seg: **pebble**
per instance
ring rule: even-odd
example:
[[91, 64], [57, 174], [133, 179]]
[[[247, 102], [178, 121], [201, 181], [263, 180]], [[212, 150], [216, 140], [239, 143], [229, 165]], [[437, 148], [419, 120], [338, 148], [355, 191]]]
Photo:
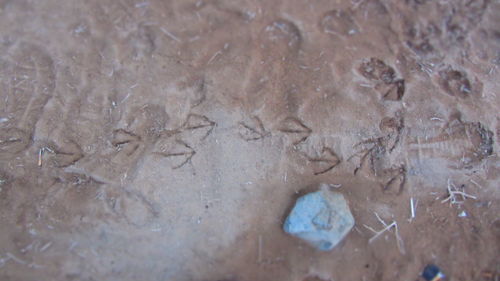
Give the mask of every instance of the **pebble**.
[[348, 234], [355, 224], [355, 221], [351, 213], [347, 202], [342, 194], [337, 192], [333, 192], [326, 188], [321, 189], [321, 190], [304, 195], [297, 200], [294, 207], [286, 219], [283, 228], [285, 232], [303, 240], [317, 249], [323, 251], [327, 251], [331, 250]]

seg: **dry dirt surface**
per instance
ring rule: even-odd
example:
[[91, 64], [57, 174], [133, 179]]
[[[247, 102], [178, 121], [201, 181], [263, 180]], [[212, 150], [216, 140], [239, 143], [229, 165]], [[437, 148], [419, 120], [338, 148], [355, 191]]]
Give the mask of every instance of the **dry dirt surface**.
[[[361, 0], [344, 1], [308, 0], [87, 0], [0, 0], [0, 280], [314, 281], [423, 280], [418, 276], [426, 263], [437, 263], [450, 280], [497, 280], [500, 269], [500, 163], [499, 158], [500, 110], [500, 1], [490, 0]], [[357, 224], [348, 236], [331, 252], [319, 252], [282, 231], [282, 222], [298, 196], [316, 189], [319, 183], [327, 183], [347, 198]]]

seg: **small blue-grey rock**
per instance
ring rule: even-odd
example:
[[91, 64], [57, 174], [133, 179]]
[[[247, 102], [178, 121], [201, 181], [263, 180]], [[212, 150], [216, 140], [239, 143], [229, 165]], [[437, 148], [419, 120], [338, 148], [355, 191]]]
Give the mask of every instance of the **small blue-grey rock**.
[[325, 188], [321, 190], [307, 194], [299, 198], [285, 221], [283, 228], [285, 232], [304, 240], [319, 250], [326, 251], [333, 249], [349, 232], [353, 227], [355, 222], [347, 203], [343, 195], [337, 192], [333, 192]]

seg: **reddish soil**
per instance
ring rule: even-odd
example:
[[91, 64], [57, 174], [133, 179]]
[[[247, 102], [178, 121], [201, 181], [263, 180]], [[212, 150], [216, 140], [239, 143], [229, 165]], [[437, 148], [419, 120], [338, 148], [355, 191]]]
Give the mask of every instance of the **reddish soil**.
[[[110, 0], [64, 1], [0, 0], [0, 280], [77, 280], [288, 281], [417, 280], [425, 264], [436, 263], [451, 280], [498, 280], [500, 269], [500, 163], [498, 154], [500, 138], [499, 98], [500, 80], [500, 2], [491, 0], [354, 0], [350, 1], [302, 0], [170, 0]], [[331, 252], [319, 252], [281, 230], [283, 220], [299, 195], [317, 189], [318, 183], [327, 183], [347, 198], [356, 221], [355, 229]], [[369, 239], [384, 227], [382, 221], [396, 225], [376, 239]]]

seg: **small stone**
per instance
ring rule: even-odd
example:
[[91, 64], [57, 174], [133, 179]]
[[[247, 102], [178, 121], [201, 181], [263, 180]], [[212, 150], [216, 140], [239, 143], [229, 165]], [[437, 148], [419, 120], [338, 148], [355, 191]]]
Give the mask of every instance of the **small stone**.
[[285, 232], [294, 236], [302, 239], [321, 251], [328, 251], [334, 248], [350, 231], [354, 225], [355, 221], [351, 213], [347, 202], [342, 194], [337, 192], [333, 192], [326, 188], [322, 188], [321, 190], [307, 194], [299, 198], [285, 221], [283, 228]]
[[445, 277], [445, 275], [441, 272], [440, 268], [433, 264], [428, 264], [424, 269], [422, 273], [422, 276], [425, 280], [430, 281], [439, 281], [444, 279]]

